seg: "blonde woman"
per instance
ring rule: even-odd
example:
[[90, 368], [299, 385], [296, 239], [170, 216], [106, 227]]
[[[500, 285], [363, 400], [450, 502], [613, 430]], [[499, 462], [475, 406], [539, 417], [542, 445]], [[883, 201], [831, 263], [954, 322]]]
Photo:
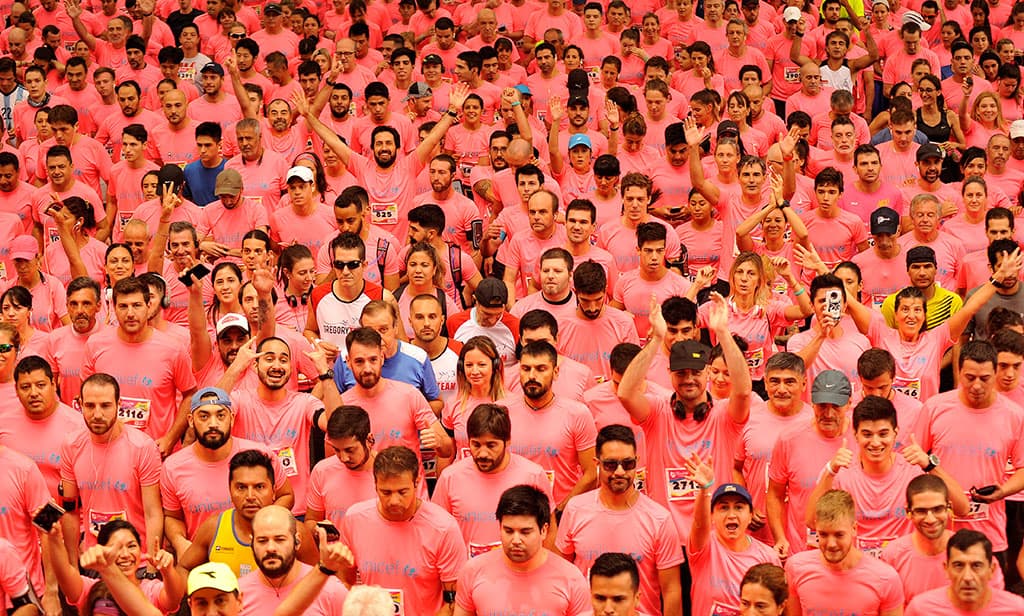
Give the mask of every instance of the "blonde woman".
[[973, 80], [965, 79], [962, 87], [964, 94], [958, 113], [960, 125], [967, 147], [976, 146], [986, 149], [989, 139], [996, 134], [1008, 135], [1008, 126], [1002, 114], [1001, 103], [996, 93], [989, 91], [978, 94], [971, 104], [969, 114], [967, 108], [973, 89]]

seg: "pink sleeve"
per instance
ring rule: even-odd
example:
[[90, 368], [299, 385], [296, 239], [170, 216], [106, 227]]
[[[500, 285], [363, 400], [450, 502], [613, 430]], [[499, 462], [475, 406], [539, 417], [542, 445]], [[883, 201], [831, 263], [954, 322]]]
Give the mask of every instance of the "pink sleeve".
[[80, 377], [83, 382], [86, 379], [90, 376], [95, 373], [95, 355], [90, 345], [86, 342], [85, 354], [85, 358], [80, 373]]
[[780, 437], [773, 446], [770, 460], [773, 462], [768, 466], [769, 474], [769, 480], [784, 484], [788, 482], [787, 470], [789, 466], [788, 461], [788, 442]]
[[145, 444], [140, 450], [137, 470], [140, 486], [145, 487], [158, 484], [160, 479], [161, 469], [161, 463], [157, 447], [147, 435], [145, 438]]
[[886, 569], [889, 569], [888, 575], [882, 576], [880, 582], [882, 586], [879, 590], [881, 597], [880, 612], [884, 613], [888, 611], [897, 609], [904, 604], [904, 596], [902, 584], [898, 575], [889, 565], [884, 565]]
[[[1024, 439], [1018, 438], [1014, 440], [1014, 444], [1012, 448], [1011, 459], [1015, 469], [1020, 469], [1024, 468]], [[1019, 435], [1021, 432], [1021, 425], [1024, 418], [1018, 414], [1015, 418], [1015, 428], [1013, 433]]]
[[591, 415], [584, 410], [574, 416], [574, 442], [577, 453], [596, 446], [597, 431], [596, 426]]
[[[49, 287], [52, 289], [51, 294], [51, 303], [53, 311], [59, 319], [61, 319], [68, 314], [67, 307], [66, 288], [60, 284], [54, 284]], [[59, 325], [55, 323], [54, 326], [54, 330]]]
[[[498, 260], [508, 268], [515, 268], [517, 271], [522, 269], [521, 265], [520, 242], [514, 241], [514, 238], [510, 238], [507, 244], [504, 245], [505, 249], [498, 256]], [[523, 231], [524, 234], [530, 231]]]
[[197, 387], [196, 380], [191, 368], [191, 361], [188, 354], [184, 348], [179, 348], [179, 352], [176, 355], [174, 365], [174, 377], [175, 385], [179, 392], [186, 392]]
[[319, 468], [315, 467], [312, 471], [308, 485], [306, 503], [307, 510], [311, 509], [326, 514], [325, 497], [323, 490], [323, 481], [325, 473]]
[[172, 480], [167, 471], [166, 465], [161, 472], [160, 483], [160, 491], [162, 504], [164, 509], [170, 511], [182, 511], [182, 506], [173, 488]]
[[410, 391], [409, 396], [410, 403], [413, 405], [416, 428], [421, 430], [429, 428], [438, 421], [437, 417], [426, 402], [425, 398], [417, 391]]
[[449, 498], [448, 489], [449, 479], [450, 473], [442, 473], [438, 480], [430, 501], [437, 505], [446, 511], [451, 512], [451, 503]]
[[453, 520], [443, 532], [438, 548], [436, 564], [441, 582], [452, 582], [457, 580], [461, 569], [465, 563], [467, 556], [467, 549], [458, 526]]
[[472, 591], [474, 583], [474, 575], [478, 568], [468, 566], [463, 568], [462, 574], [458, 581], [458, 588], [462, 590], [456, 594], [456, 602], [457, 606], [472, 614], [476, 614], [475, 604], [472, 597]]
[[657, 540], [657, 550], [655, 555], [656, 563], [656, 567], [661, 570], [667, 569], [681, 564], [685, 559], [680, 548], [682, 541], [673, 520], [670, 517], [665, 519], [658, 533]]
[[35, 511], [43, 506], [50, 501], [51, 497], [42, 473], [36, 465], [33, 464], [27, 467], [26, 475], [24, 485], [25, 503], [29, 511]]
[[581, 575], [572, 580], [572, 584], [569, 590], [570, 594], [570, 604], [568, 616], [590, 616], [593, 612], [593, 607], [589, 588], [586, 581]]
[[460, 258], [463, 280], [466, 281], [474, 277], [480, 272], [472, 258], [464, 252], [460, 252]]
[[916, 438], [920, 439], [920, 445], [926, 451], [930, 451], [934, 445], [932, 438], [931, 429], [933, 409], [933, 405], [930, 401], [926, 401], [917, 415], [916, 425], [913, 428], [913, 432]]
[[854, 244], [859, 244], [869, 239], [867, 228], [860, 220], [851, 220]]
[[75, 481], [74, 469], [72, 459], [73, 452], [71, 446], [72, 441], [68, 439], [61, 444], [60, 451], [60, 476], [63, 481], [74, 483]]
[[253, 208], [254, 214], [253, 228], [260, 227], [269, 227], [269, 218], [265, 207], [258, 207], [257, 208]]
[[[112, 160], [103, 147], [97, 144], [95, 155], [97, 165], [100, 178], [107, 182], [111, 181]], [[149, 142], [154, 142], [151, 138]]]
[[[384, 270], [384, 275], [397, 275], [400, 273], [403, 263], [400, 257], [398, 248], [395, 245], [396, 242], [388, 240], [388, 244], [386, 260]], [[380, 284], [384, 284], [382, 280]]]
[[0, 548], [0, 595], [6, 595], [8, 599], [20, 597], [28, 591], [28, 581], [27, 572], [22, 557], [10, 543], [4, 540]]

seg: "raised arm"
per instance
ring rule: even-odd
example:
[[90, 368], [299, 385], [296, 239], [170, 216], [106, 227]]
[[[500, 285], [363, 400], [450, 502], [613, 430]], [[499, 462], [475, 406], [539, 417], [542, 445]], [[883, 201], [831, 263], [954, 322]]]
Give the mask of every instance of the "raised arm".
[[234, 53], [227, 55], [224, 61], [224, 65], [228, 70], [232, 84], [234, 94], [245, 118], [258, 119], [259, 115], [259, 104], [251, 101], [244, 87]]
[[642, 350], [630, 363], [618, 387], [617, 396], [629, 414], [634, 423], [641, 424], [649, 417], [651, 411], [649, 403], [645, 395], [646, 387], [646, 377], [655, 354], [660, 352], [667, 329], [667, 325], [661, 313], [661, 307], [653, 294], [650, 301], [649, 321], [650, 325], [649, 340]]
[[203, 304], [202, 289], [202, 282], [192, 275], [192, 284], [188, 289], [189, 294], [188, 313], [188, 324], [190, 340], [192, 367], [194, 372], [198, 372], [204, 368], [212, 355], [213, 345], [207, 330], [207, 319]]
[[712, 293], [708, 322], [708, 328], [713, 331], [722, 348], [725, 361], [731, 377], [732, 385], [728, 408], [729, 415], [733, 422], [744, 425], [749, 417], [750, 399], [752, 392], [752, 382], [746, 359], [736, 343], [729, 328], [729, 310], [725, 299], [719, 293]]
[[461, 82], [452, 88], [449, 97], [449, 105], [447, 110], [436, 123], [434, 127], [424, 138], [422, 142], [418, 145], [413, 154], [422, 165], [427, 163], [434, 149], [448, 130], [454, 123], [469, 93], [469, 89], [466, 84]]
[[688, 145], [689, 159], [689, 169], [691, 182], [694, 188], [709, 200], [711, 205], [717, 206], [721, 195], [719, 188], [706, 179], [700, 160], [700, 144], [703, 138], [703, 134], [692, 117], [688, 117], [684, 120], [685, 138]]
[[686, 468], [691, 480], [698, 486], [693, 519], [686, 551], [691, 554], [701, 552], [707, 545], [713, 531], [711, 527], [711, 508], [709, 492], [714, 486], [714, 472], [711, 459], [702, 459], [697, 451], [693, 451], [686, 461]]
[[315, 531], [319, 540], [319, 566], [311, 569], [287, 595], [273, 612], [274, 616], [299, 616], [306, 613], [307, 609], [312, 606], [332, 575], [327, 572], [340, 572], [352, 569], [356, 564], [351, 550], [344, 544], [339, 541], [328, 543], [324, 529], [317, 527]]
[[551, 165], [551, 171], [556, 177], [561, 175], [564, 170], [564, 160], [559, 147], [559, 131], [560, 123], [565, 114], [563, 103], [559, 97], [554, 96], [549, 99], [549, 111], [551, 123], [548, 133], [548, 141], [549, 157]]
[[94, 51], [97, 44], [97, 39], [92, 34], [81, 19], [83, 12], [79, 0], [65, 0], [64, 4], [67, 15], [71, 20], [76, 33], [82, 41], [86, 44], [90, 51]]
[[806, 26], [805, 18], [801, 16], [799, 20], [796, 32], [794, 34], [789, 56], [790, 60], [800, 65], [813, 64], [817, 64], [816, 60], [802, 54], [802, 47]]
[[863, 34], [864, 46], [868, 53], [867, 55], [847, 61], [848, 66], [851, 70], [856, 72], [867, 69], [873, 65], [879, 59], [879, 51], [870, 29], [871, 28], [863, 27], [859, 30]]
[[291, 101], [296, 112], [304, 118], [308, 127], [320, 137], [326, 147], [330, 148], [339, 158], [343, 164], [348, 165], [353, 154], [352, 150], [329, 128], [322, 123], [313, 112], [305, 96], [299, 89], [292, 93]]
[[948, 323], [951, 340], [958, 340], [975, 314], [995, 295], [997, 288], [1002, 288], [1008, 283], [1013, 284], [1018, 277], [1022, 264], [1021, 248], [1017, 248], [1012, 254], [1004, 255], [990, 281], [981, 285], [970, 298], [964, 303], [963, 307], [949, 318]]

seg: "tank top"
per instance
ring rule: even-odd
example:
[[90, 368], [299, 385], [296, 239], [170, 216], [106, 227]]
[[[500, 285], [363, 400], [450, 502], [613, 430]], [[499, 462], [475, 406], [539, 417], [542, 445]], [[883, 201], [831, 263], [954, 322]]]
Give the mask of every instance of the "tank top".
[[951, 127], [948, 122], [945, 112], [941, 113], [941, 121], [936, 125], [930, 125], [925, 122], [920, 108], [916, 110], [917, 129], [923, 133], [928, 138], [931, 143], [941, 143], [949, 141], [951, 133]]
[[214, 538], [210, 545], [208, 556], [210, 562], [220, 562], [228, 565], [239, 579], [257, 568], [251, 547], [251, 543], [245, 543], [237, 535], [234, 522], [235, 508], [219, 513]]
[[834, 70], [829, 67], [827, 61], [821, 63], [819, 68], [822, 82], [836, 90], [845, 90], [852, 93], [854, 92], [854, 82], [852, 73], [844, 59], [842, 66]]

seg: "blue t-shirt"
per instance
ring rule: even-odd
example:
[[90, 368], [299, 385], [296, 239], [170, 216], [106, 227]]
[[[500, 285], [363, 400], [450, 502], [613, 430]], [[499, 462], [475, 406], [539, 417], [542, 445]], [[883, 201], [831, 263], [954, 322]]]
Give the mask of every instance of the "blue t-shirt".
[[[407, 383], [417, 388], [424, 396], [428, 402], [440, 399], [440, 393], [432, 365], [426, 352], [412, 344], [398, 340], [398, 350], [394, 356], [384, 359], [381, 377]], [[335, 374], [335, 382], [340, 392], [344, 392], [355, 386], [354, 377], [345, 360], [339, 355], [334, 366]]]
[[215, 184], [217, 176], [224, 169], [227, 159], [223, 157], [220, 164], [212, 168], [205, 167], [200, 160], [196, 160], [186, 165], [183, 170], [186, 182], [184, 190], [184, 197], [201, 207], [219, 199], [215, 193]]

